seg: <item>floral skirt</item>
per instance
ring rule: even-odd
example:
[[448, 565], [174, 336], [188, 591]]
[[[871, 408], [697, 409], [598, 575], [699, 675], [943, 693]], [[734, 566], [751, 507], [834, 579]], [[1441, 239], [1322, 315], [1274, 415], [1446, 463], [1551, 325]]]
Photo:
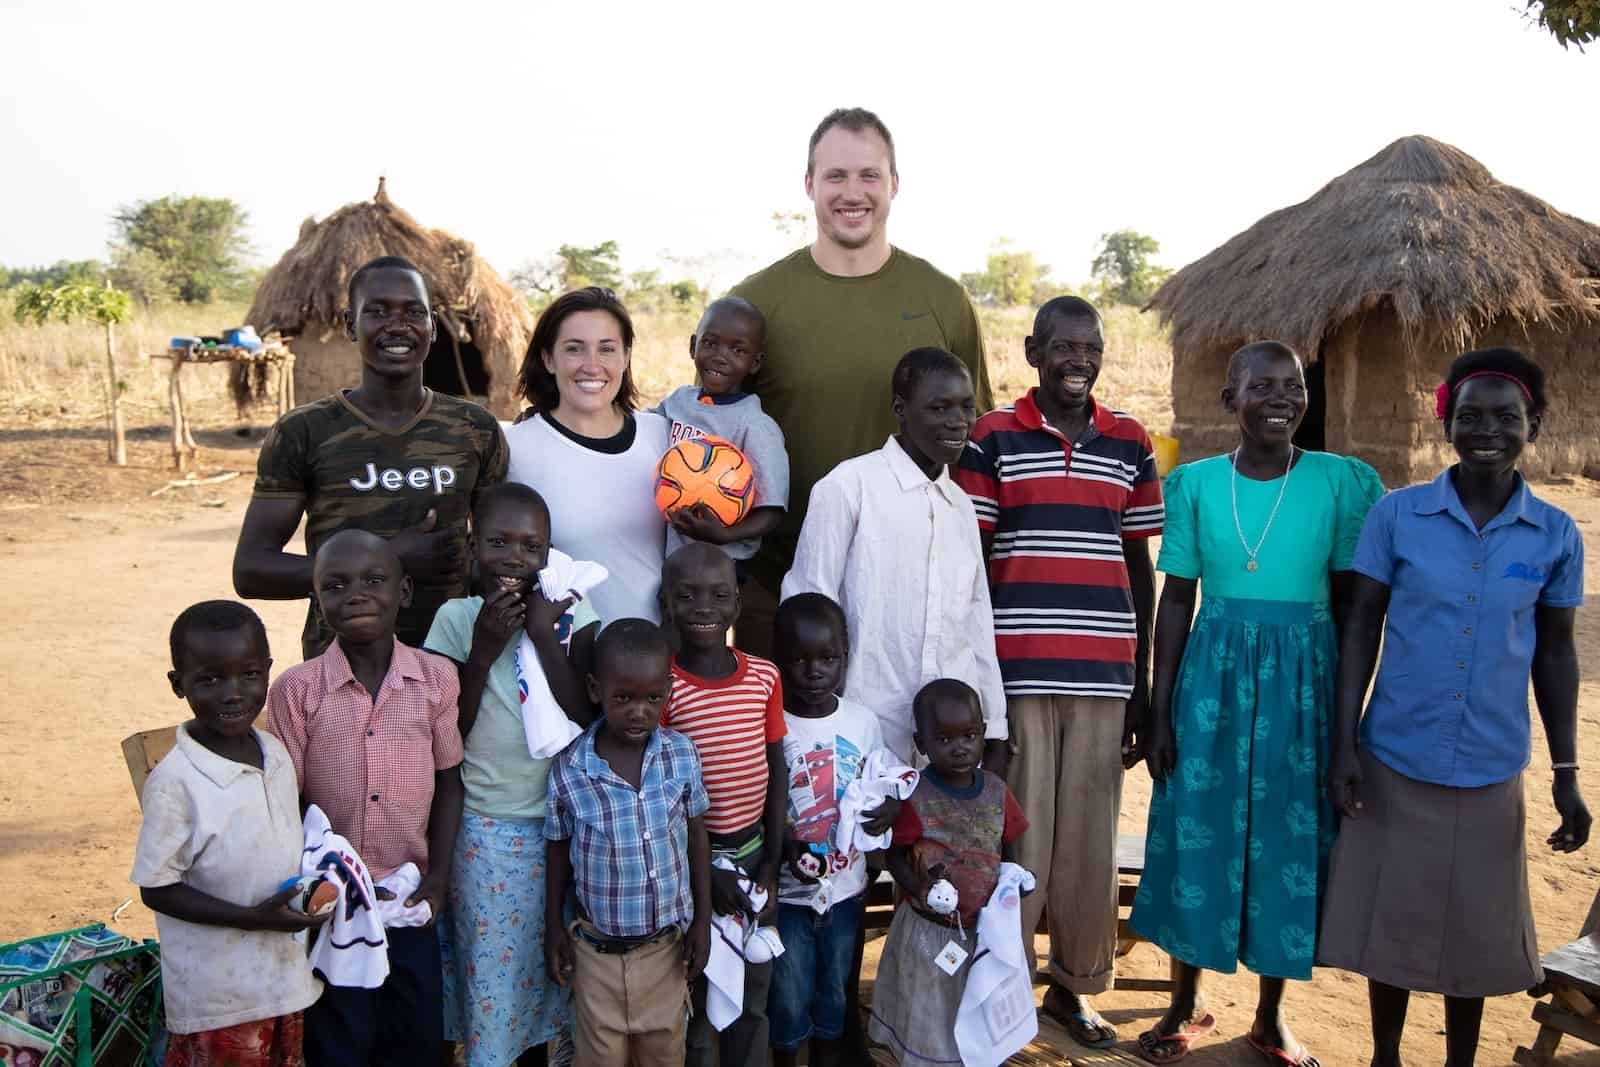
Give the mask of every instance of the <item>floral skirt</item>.
[[217, 1029], [184, 1034], [169, 1034], [163, 1067], [304, 1067], [303, 1050], [303, 1013], [295, 1012], [287, 1015]]
[[1205, 598], [1187, 644], [1172, 704], [1177, 756], [1172, 774], [1153, 789], [1148, 822], [1145, 866], [1130, 921], [1136, 931], [1180, 961], [1205, 969], [1232, 973], [1239, 962], [1262, 976], [1309, 979], [1315, 954], [1320, 907], [1336, 825], [1323, 785], [1329, 760], [1337, 640], [1327, 605], [1238, 599]]
[[506, 1067], [528, 1048], [571, 1034], [570, 994], [547, 979], [543, 938], [546, 891], [545, 846], [542, 819], [494, 819], [464, 811], [455, 849], [446, 917], [438, 924], [443, 963], [445, 1038], [464, 1042], [468, 1067]]

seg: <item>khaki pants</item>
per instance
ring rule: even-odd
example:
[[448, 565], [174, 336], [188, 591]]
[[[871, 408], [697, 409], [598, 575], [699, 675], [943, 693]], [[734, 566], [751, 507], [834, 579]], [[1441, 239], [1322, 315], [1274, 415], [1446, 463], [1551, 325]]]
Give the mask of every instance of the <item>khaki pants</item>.
[[1008, 699], [1009, 732], [1016, 750], [1009, 767], [1008, 782], [1030, 824], [1015, 847], [1017, 861], [1034, 873], [1038, 886], [1022, 905], [1023, 928], [1031, 937], [1043, 912], [1047, 915], [1051, 949], [1047, 972], [1055, 983], [1072, 993], [1091, 994], [1112, 988], [1118, 914], [1116, 849], [1122, 780], [1121, 748], [1125, 702], [1114, 698], [1015, 696]]
[[684, 1063], [688, 989], [681, 937], [675, 934], [623, 954], [604, 954], [575, 933], [572, 939], [575, 957], [574, 991], [576, 1063], [589, 1067], [678, 1067]]

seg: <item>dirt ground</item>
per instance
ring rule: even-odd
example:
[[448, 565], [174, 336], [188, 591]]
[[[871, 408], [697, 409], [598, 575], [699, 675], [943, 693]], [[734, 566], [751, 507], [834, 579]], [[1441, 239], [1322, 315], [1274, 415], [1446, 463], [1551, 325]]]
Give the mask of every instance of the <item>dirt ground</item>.
[[[0, 942], [101, 920], [135, 936], [155, 936], [154, 921], [127, 880], [139, 812], [118, 744], [134, 731], [173, 724], [186, 716], [165, 682], [167, 626], [179, 610], [200, 599], [232, 596], [230, 562], [262, 428], [242, 438], [225, 425], [201, 431], [200, 474], [242, 472], [231, 481], [152, 494], [173, 478], [161, 426], [140, 427], [130, 441], [130, 468], [106, 467], [99, 425], [0, 417], [0, 582], [11, 619], [0, 642], [0, 855]], [[1576, 856], [1553, 856], [1542, 841], [1554, 826], [1547, 755], [1535, 720], [1534, 760], [1526, 778], [1530, 810], [1527, 837], [1541, 948], [1548, 950], [1574, 936], [1600, 883], [1600, 842]], [[1364, 1064], [1370, 1055], [1364, 986], [1352, 976], [1327, 970], [1289, 992], [1286, 1003], [1298, 1035], [1329, 1065]], [[1243, 1040], [1254, 1004], [1254, 980], [1243, 974], [1207, 980], [1220, 1032], [1197, 1049], [1192, 1062], [1216, 1065], [1258, 1062]], [[1583, 609], [1579, 632], [1584, 670], [1579, 753], [1590, 783], [1600, 765], [1600, 632], [1591, 607]], [[1489, 1003], [1480, 1064], [1508, 1064], [1515, 1045], [1532, 1042], [1531, 1000], [1516, 995]], [[1442, 1005], [1437, 997], [1417, 997], [1405, 1047], [1410, 1063], [1442, 1061]], [[1114, 991], [1097, 1002], [1129, 1042], [1160, 1014], [1163, 997]], [[1587, 484], [1542, 486], [1541, 492], [1577, 517], [1592, 551], [1600, 546], [1600, 488]], [[257, 602], [282, 667], [296, 661], [302, 604]], [[1141, 769], [1129, 775], [1122, 828], [1142, 833], [1150, 783]], [[1142, 944], [1123, 963], [1125, 976], [1159, 977], [1166, 958]], [[1569, 1063], [1600, 1067], [1600, 1052], [1583, 1053], [1568, 1039]], [[1600, 791], [1590, 786], [1588, 799], [1600, 811]]]

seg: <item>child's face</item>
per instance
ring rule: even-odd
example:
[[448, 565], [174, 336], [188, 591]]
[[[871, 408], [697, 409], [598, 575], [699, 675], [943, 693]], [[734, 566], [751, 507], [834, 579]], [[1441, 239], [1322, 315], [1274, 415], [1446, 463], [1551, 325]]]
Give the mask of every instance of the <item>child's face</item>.
[[346, 335], [357, 344], [364, 366], [385, 378], [403, 378], [416, 374], [425, 359], [435, 336], [434, 322], [425, 285], [417, 273], [399, 268], [390, 268], [373, 272], [363, 277], [356, 291], [356, 302], [347, 312]]
[[977, 768], [982, 756], [985, 728], [980, 708], [970, 693], [939, 693], [926, 698], [926, 706], [916, 719], [915, 741], [919, 750], [925, 754], [934, 768], [948, 776], [964, 777]]
[[412, 584], [392, 552], [379, 545], [370, 545], [354, 540], [331, 540], [317, 554], [314, 569], [314, 590], [323, 617], [341, 639], [358, 643], [368, 643], [393, 638], [398, 611], [411, 602]]
[[167, 675], [175, 695], [186, 700], [201, 730], [217, 738], [236, 738], [247, 734], [266, 701], [271, 660], [265, 640], [251, 627], [223, 631], [195, 630], [186, 636], [178, 666]]
[[1104, 342], [1100, 323], [1088, 316], [1054, 314], [1048, 321], [1048, 333], [1027, 339], [1025, 349], [1028, 362], [1039, 371], [1039, 391], [1065, 410], [1081, 409], [1087, 402], [1102, 367]]
[[484, 510], [476, 517], [473, 541], [481, 580], [485, 587], [500, 587], [526, 592], [540, 570], [547, 565], [549, 550], [549, 523], [546, 515], [535, 508], [507, 500]]
[[778, 650], [785, 707], [797, 714], [830, 714], [836, 706], [836, 694], [842, 684], [847, 668], [847, 655], [842, 634], [834, 621], [826, 618], [801, 616], [788, 623]]
[[1537, 437], [1539, 421], [1528, 414], [1526, 397], [1515, 382], [1495, 377], [1481, 377], [1467, 380], [1456, 393], [1451, 421], [1446, 428], [1447, 437], [1458, 455], [1463, 468], [1485, 473], [1499, 473], [1513, 469], [1527, 443]]
[[602, 658], [597, 665], [597, 672], [588, 676], [587, 682], [591, 700], [601, 707], [607, 733], [618, 742], [631, 747], [643, 747], [659, 724], [662, 712], [667, 706], [672, 684], [669, 656], [654, 654], [630, 656], [619, 654]]
[[971, 381], [967, 374], [942, 371], [932, 371], [922, 375], [914, 384], [909, 398], [895, 398], [893, 407], [899, 423], [902, 440], [913, 460], [922, 465], [949, 466], [959, 461], [977, 417], [975, 397]]
[[697, 334], [690, 338], [691, 353], [704, 392], [713, 395], [723, 395], [739, 391], [745, 379], [761, 365], [764, 336], [761, 321], [747, 311], [732, 306], [711, 310], [700, 323]]
[[708, 546], [687, 546], [666, 568], [662, 593], [663, 621], [676, 632], [682, 648], [703, 651], [726, 647], [728, 633], [740, 613], [740, 600], [736, 574], [732, 561], [719, 550]]
[[1298, 359], [1281, 355], [1258, 354], [1247, 363], [1238, 381], [1224, 390], [1224, 403], [1236, 415], [1243, 436], [1264, 445], [1283, 447], [1290, 442], [1305, 414], [1307, 399], [1303, 370]]

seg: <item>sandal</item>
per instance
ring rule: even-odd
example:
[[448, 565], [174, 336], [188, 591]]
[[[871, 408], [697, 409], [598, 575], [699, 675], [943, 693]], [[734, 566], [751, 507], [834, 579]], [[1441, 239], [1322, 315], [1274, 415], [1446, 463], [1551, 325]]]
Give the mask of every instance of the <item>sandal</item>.
[[1252, 1029], [1246, 1036], [1247, 1042], [1268, 1061], [1271, 1067], [1320, 1067], [1320, 1061], [1301, 1044], [1298, 1056], [1293, 1056], [1283, 1048], [1268, 1045]]
[[1117, 1031], [1092, 1008], [1085, 1012], [1062, 1012], [1052, 1005], [1051, 995], [1047, 994], [1040, 1008], [1042, 1013], [1065, 1030], [1076, 1043], [1093, 1051], [1113, 1047], [1118, 1041]]
[[1153, 1028], [1141, 1034], [1138, 1040], [1140, 1056], [1148, 1062], [1159, 1065], [1174, 1063], [1186, 1057], [1198, 1040], [1211, 1034], [1216, 1028], [1215, 1017], [1208, 1013], [1202, 1019], [1188, 1021], [1176, 1032], [1169, 1034], [1161, 1034]]

